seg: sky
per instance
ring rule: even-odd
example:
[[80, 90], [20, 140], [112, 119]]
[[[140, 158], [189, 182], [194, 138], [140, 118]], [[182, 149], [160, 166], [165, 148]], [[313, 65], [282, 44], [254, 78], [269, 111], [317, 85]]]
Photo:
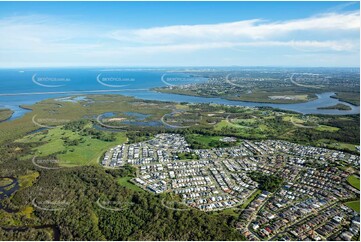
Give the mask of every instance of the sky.
[[326, 2], [321, 2], [101, 2], [0, 2], [0, 68], [35, 67], [70, 67], [93, 66], [131, 67], [174, 66], [279, 66], [302, 67], [360, 67], [360, 2]]

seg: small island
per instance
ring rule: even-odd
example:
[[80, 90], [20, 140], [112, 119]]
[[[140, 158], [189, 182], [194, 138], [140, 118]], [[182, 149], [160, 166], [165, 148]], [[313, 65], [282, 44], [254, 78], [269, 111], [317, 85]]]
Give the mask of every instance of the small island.
[[344, 110], [351, 110], [353, 109], [349, 106], [344, 104], [338, 103], [338, 104], [331, 106], [323, 107], [319, 107], [316, 109], [329, 109]]

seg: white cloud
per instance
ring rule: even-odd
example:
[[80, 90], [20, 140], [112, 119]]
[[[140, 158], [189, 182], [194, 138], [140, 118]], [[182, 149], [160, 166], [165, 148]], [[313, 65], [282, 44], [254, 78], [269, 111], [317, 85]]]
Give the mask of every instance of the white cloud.
[[172, 43], [183, 41], [193, 42], [206, 40], [211, 41], [222, 40], [226, 39], [231, 40], [237, 40], [241, 39], [256, 40], [272, 39], [292, 32], [297, 32], [310, 31], [314, 32], [322, 31], [326, 33], [342, 30], [347, 31], [358, 31], [360, 27], [360, 17], [358, 12], [351, 12], [342, 14], [332, 13], [316, 16], [310, 18], [278, 22], [269, 22], [259, 19], [248, 20], [228, 23], [213, 24], [205, 25], [180, 25], [142, 29], [126, 30], [117, 30], [110, 33], [109, 37], [113, 38], [120, 41], [129, 42], [129, 41], [149, 44]]
[[[271, 56], [276, 53], [273, 49], [282, 49], [293, 53], [314, 52], [346, 52], [359, 55], [359, 41], [360, 17], [358, 12], [348, 12], [346, 13], [330, 13], [302, 19], [272, 22], [259, 19], [253, 19], [227, 23], [196, 25], [178, 25], [137, 29], [119, 29], [115, 26], [102, 27], [70, 20], [66, 18], [55, 18], [51, 16], [41, 15], [17, 16], [0, 19], [0, 65], [6, 65], [10, 59], [13, 63], [26, 63], [29, 59], [40, 60], [44, 63], [53, 61], [64, 63], [73, 61], [77, 63], [90, 63], [96, 60], [98, 64], [104, 61], [115, 63], [119, 62], [126, 63], [129, 58], [142, 60], [146, 56], [151, 59], [163, 54], [171, 55], [175, 53], [189, 57], [192, 52], [196, 56], [198, 51], [204, 51], [235, 50], [245, 48], [264, 51], [265, 55]], [[235, 58], [235, 56], [220, 56], [229, 59]], [[181, 60], [167, 60], [167, 64]]]
[[295, 41], [264, 41], [242, 42], [227, 42], [197, 43], [173, 44], [130, 47], [121, 47], [87, 53], [87, 55], [91, 56], [93, 55], [106, 57], [112, 55], [121, 55], [146, 54], [169, 53], [177, 53], [192, 52], [202, 50], [227, 49], [235, 49], [239, 47], [289, 47], [304, 52], [312, 51], [313, 52], [329, 50], [340, 51], [350, 51], [358, 47], [357, 44], [350, 41]]
[[28, 16], [16, 16], [0, 19], [0, 50], [7, 51], [52, 52], [62, 50], [79, 50], [93, 48], [97, 46], [95, 43], [85, 43], [79, 44], [72, 42], [78, 38], [90, 38], [95, 32], [86, 26], [79, 24], [74, 24], [68, 21], [62, 21], [46, 15], [30, 15]]

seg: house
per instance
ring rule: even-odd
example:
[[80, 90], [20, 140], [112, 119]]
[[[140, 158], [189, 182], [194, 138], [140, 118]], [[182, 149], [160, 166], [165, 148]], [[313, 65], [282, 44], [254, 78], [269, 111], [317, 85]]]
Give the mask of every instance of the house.
[[345, 232], [340, 235], [340, 236], [343, 240], [347, 241], [351, 241], [353, 236], [352, 235], [350, 232]]

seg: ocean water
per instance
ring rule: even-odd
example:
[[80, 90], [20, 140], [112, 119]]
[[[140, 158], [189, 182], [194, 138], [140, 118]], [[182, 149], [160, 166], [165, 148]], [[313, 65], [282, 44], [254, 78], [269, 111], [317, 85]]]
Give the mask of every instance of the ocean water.
[[[206, 98], [172, 94], [158, 93], [150, 90], [155, 87], [180, 85], [207, 81], [207, 79], [175, 72], [171, 69], [114, 69], [92, 68], [75, 68], [71, 69], [4, 69], [0, 70], [0, 108], [9, 108], [15, 111], [10, 120], [15, 119], [20, 117], [30, 110], [21, 109], [20, 105], [30, 105], [42, 100], [50, 98], [67, 97], [73, 95], [80, 95], [84, 97], [88, 94], [120, 94], [150, 100], [201, 103], [215, 103], [229, 105], [236, 105], [253, 107], [266, 106], [299, 112], [305, 114], [333, 114], [337, 115], [356, 114], [360, 112], [359, 107], [342, 102], [336, 99], [330, 98], [333, 93], [322, 93], [318, 94], [318, 99], [306, 103], [292, 104], [277, 104], [231, 101], [219, 98]], [[333, 105], [338, 103], [342, 103], [349, 106], [353, 109], [346, 111], [336, 110], [319, 110], [318, 107], [323, 107]]]

